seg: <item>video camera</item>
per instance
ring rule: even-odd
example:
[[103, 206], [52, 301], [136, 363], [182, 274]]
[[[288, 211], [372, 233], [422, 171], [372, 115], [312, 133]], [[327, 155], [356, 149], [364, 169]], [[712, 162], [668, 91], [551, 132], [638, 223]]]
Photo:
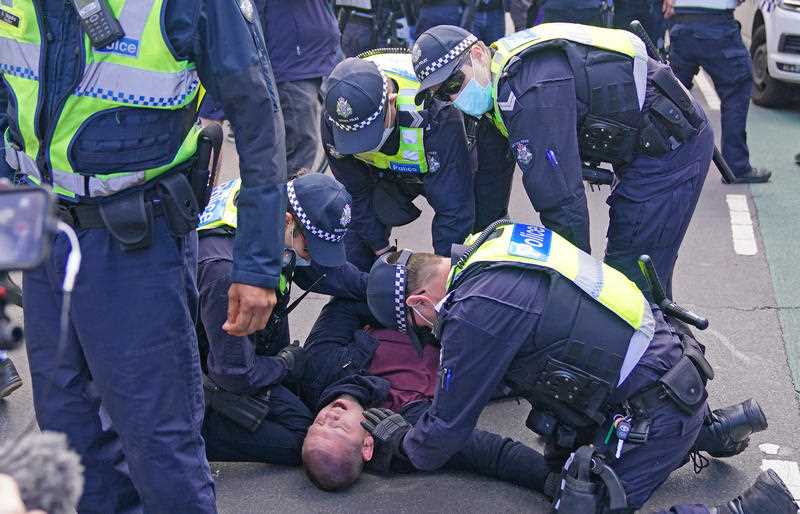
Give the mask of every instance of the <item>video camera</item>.
[[18, 293], [8, 291], [11, 286], [8, 277], [8, 271], [27, 270], [38, 266], [48, 255], [50, 247], [50, 240], [48, 236], [55, 228], [54, 208], [55, 204], [53, 195], [44, 189], [25, 187], [12, 187], [4, 188], [0, 187], [0, 350], [13, 349], [21, 343], [23, 335], [22, 329], [12, 323], [6, 312], [7, 303], [19, 303]]

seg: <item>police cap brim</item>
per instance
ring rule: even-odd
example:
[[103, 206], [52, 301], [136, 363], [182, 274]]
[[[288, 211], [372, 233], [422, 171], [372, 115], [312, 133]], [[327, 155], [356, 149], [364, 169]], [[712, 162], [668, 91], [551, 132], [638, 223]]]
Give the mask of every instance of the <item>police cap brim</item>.
[[469, 54], [469, 48], [452, 61], [426, 77], [420, 84], [420, 86], [415, 96], [415, 104], [421, 105], [430, 91], [430, 89], [435, 87], [446, 81], [451, 75], [461, 67]]

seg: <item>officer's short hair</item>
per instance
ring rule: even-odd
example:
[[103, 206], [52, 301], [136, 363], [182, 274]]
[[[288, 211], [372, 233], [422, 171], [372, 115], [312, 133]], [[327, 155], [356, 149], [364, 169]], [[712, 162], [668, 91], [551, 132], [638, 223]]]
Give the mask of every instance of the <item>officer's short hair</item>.
[[[406, 266], [406, 296], [422, 288], [433, 272], [435, 271], [441, 257], [430, 253], [422, 252], [416, 252], [409, 259]], [[400, 256], [400, 252], [394, 252], [387, 257], [387, 262], [391, 264], [396, 263]]]
[[364, 464], [361, 451], [362, 444], [355, 444], [349, 447], [342, 446], [335, 452], [328, 448], [310, 447], [304, 443], [302, 450], [302, 459], [304, 471], [310, 480], [320, 489], [326, 491], [337, 491], [342, 490], [350, 486], [359, 478]]

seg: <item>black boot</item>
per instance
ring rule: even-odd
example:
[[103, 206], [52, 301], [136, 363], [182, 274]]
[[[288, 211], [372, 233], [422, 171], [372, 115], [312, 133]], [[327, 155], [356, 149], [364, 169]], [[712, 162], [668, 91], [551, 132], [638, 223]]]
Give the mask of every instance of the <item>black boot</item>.
[[749, 443], [749, 436], [753, 433], [765, 430], [768, 426], [766, 418], [758, 403], [751, 398], [741, 403], [721, 409], [714, 410], [704, 424], [696, 440], [693, 451], [704, 451], [717, 458], [734, 456], [742, 452]]
[[755, 483], [740, 495], [723, 505], [718, 506], [711, 510], [711, 514], [798, 514], [798, 506], [793, 499], [792, 495], [780, 477], [773, 470], [769, 469], [760, 474]]
[[11, 393], [22, 385], [22, 380], [10, 358], [0, 361], [0, 398], [3, 398], [11, 394]]
[[771, 176], [771, 172], [765, 169], [761, 168], [751, 168], [751, 170], [744, 174], [736, 176], [735, 181], [731, 184], [737, 184], [760, 183], [768, 182]]

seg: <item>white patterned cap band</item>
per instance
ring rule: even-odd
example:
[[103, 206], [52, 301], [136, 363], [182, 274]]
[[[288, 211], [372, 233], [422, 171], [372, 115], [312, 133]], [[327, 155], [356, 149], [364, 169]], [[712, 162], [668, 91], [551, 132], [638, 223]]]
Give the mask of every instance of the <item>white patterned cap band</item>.
[[289, 202], [296, 217], [308, 232], [318, 238], [328, 241], [338, 243], [344, 238], [346, 231], [343, 231], [339, 234], [332, 233], [315, 226], [301, 205], [297, 197], [294, 187], [294, 180], [287, 182], [287, 194]]
[[471, 34], [468, 35], [468, 36], [442, 56], [431, 62], [421, 69], [415, 71], [419, 79], [423, 80], [436, 71], [440, 69], [458, 57], [471, 46], [478, 41], [477, 37]]
[[380, 74], [382, 79], [383, 88], [380, 102], [377, 110], [365, 119], [356, 123], [346, 124], [340, 122], [328, 114], [327, 115], [328, 120], [332, 123], [339, 129], [344, 131], [353, 132], [360, 130], [368, 126], [380, 116], [384, 109], [388, 95], [387, 82], [387, 78], [381, 69], [375, 65], [376, 68]]
[[405, 264], [395, 265], [394, 302], [395, 300], [395, 317], [398, 330], [407, 333], [405, 300], [406, 282], [406, 269]]

